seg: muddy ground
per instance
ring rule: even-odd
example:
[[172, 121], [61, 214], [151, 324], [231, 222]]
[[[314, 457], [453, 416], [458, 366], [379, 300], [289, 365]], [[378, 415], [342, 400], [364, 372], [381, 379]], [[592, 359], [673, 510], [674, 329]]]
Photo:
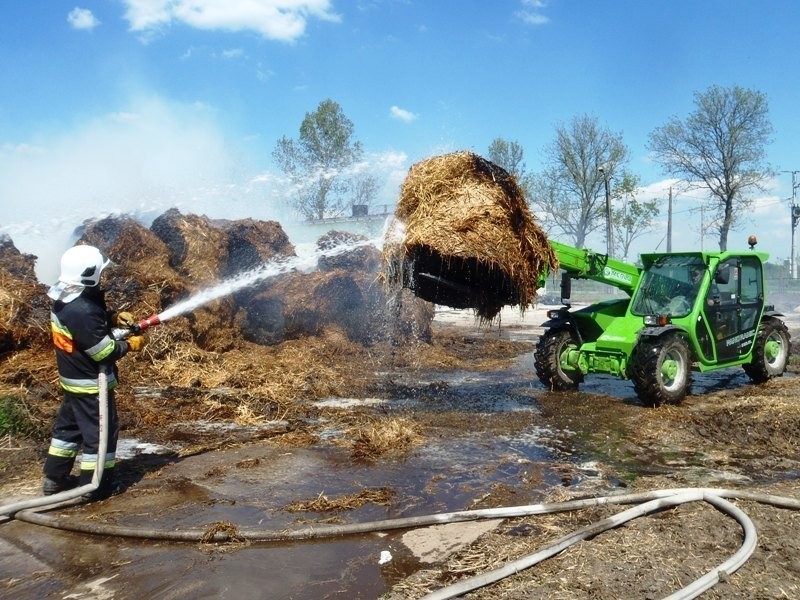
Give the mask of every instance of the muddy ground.
[[[334, 363], [315, 365], [309, 352], [309, 373], [296, 400], [284, 402], [267, 391], [237, 387], [230, 377], [215, 379], [213, 359], [200, 356], [195, 380], [182, 387], [149, 382], [133, 364], [120, 364], [131, 376], [120, 394], [124, 449], [119, 469], [126, 491], [106, 501], [59, 510], [67, 519], [169, 530], [250, 530], [294, 528], [313, 523], [349, 523], [454, 510], [511, 506], [674, 487], [707, 486], [752, 490], [800, 499], [800, 368], [793, 353], [790, 373], [763, 386], [752, 386], [739, 368], [695, 377], [694, 393], [678, 407], [646, 408], [636, 399], [631, 384], [604, 377], [589, 379], [578, 394], [551, 394], [534, 378], [532, 351], [544, 314], [530, 310], [523, 319], [505, 313], [500, 326], [481, 327], [461, 312], [443, 311], [434, 320], [434, 345], [361, 349], [343, 344]], [[605, 506], [577, 511], [472, 524], [458, 524], [301, 543], [188, 543], [130, 539], [56, 531], [17, 521], [0, 522], [0, 596], [19, 598], [412, 598], [531, 553], [555, 539], [622, 508]], [[686, 585], [736, 552], [743, 538], [739, 524], [707, 504], [693, 503], [643, 518], [579, 544], [545, 562], [467, 596], [473, 598], [661, 598]], [[800, 598], [800, 513], [748, 501], [734, 502], [754, 520], [759, 536], [755, 552], [745, 565], [703, 596], [709, 598]], [[2, 502], [37, 495], [45, 443], [8, 438], [0, 446]], [[800, 323], [789, 320], [794, 340], [800, 339]], [[244, 361], [244, 371], [268, 367]]]

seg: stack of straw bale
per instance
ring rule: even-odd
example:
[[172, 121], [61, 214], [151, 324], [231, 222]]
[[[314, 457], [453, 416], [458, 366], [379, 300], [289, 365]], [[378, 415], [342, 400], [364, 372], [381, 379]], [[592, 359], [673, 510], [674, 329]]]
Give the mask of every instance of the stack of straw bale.
[[519, 306], [523, 310], [535, 302], [538, 278], [542, 274], [557, 268], [557, 259], [543, 231], [536, 222], [513, 176], [500, 167], [470, 152], [464, 151], [430, 158], [412, 166], [402, 187], [395, 217], [405, 226], [403, 240], [388, 238], [384, 247], [385, 279], [390, 283], [410, 288], [417, 296], [438, 304], [459, 308], [474, 308], [479, 319], [492, 320], [504, 305]]

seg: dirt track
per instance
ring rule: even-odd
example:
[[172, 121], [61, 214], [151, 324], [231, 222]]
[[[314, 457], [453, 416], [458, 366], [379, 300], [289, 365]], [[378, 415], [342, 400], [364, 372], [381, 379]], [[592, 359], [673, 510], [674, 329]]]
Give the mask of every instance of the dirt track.
[[[171, 408], [191, 402], [191, 390], [139, 391], [128, 410], [151, 408], [153, 416], [128, 416], [128, 433], [171, 448], [162, 454], [133, 456], [122, 467], [129, 488], [121, 497], [68, 511], [77, 518], [101, 522], [181, 528], [231, 520], [245, 527], [296, 525], [299, 521], [357, 521], [455, 509], [493, 507], [670, 487], [703, 486], [743, 488], [800, 498], [800, 378], [791, 373], [764, 386], [751, 386], [739, 370], [696, 378], [695, 393], [679, 406], [648, 410], [637, 401], [629, 384], [606, 378], [587, 380], [580, 393], [565, 396], [548, 393], [532, 376], [531, 345], [542, 315], [530, 314], [522, 321], [506, 318], [501, 328], [483, 329], [453, 312], [436, 318], [435, 354], [342, 359], [356, 384], [349, 404], [341, 399], [301, 403], [282, 419], [236, 426], [233, 414], [222, 420], [231, 426], [176, 423]], [[529, 553], [572, 530], [619, 510], [611, 506], [582, 511], [504, 521], [474, 541], [468, 535], [432, 562], [420, 558], [398, 532], [384, 539], [368, 536], [325, 543], [282, 546], [204, 546], [139, 542], [51, 532], [20, 523], [0, 523], [0, 589], [17, 598], [61, 597], [74, 592], [81, 597], [154, 598], [250, 597], [270, 591], [272, 597], [410, 598]], [[727, 558], [741, 543], [740, 527], [709, 506], [694, 504], [663, 512], [584, 542], [547, 562], [470, 596], [477, 598], [662, 598]], [[745, 567], [703, 596], [710, 598], [800, 598], [800, 513], [747, 502], [736, 502], [756, 521], [760, 543]], [[21, 476], [3, 478], [1, 497], [36, 495], [41, 457], [31, 450], [12, 453]], [[406, 428], [401, 451], [365, 456], [355, 453], [357, 439], [389, 420]], [[310, 504], [301, 516], [285, 509], [298, 502], [323, 499], [330, 505]], [[223, 406], [229, 393], [221, 390], [211, 399]], [[391, 551], [392, 561], [378, 564], [382, 550]], [[74, 557], [67, 548], [82, 548]], [[792, 323], [794, 340], [800, 333]]]

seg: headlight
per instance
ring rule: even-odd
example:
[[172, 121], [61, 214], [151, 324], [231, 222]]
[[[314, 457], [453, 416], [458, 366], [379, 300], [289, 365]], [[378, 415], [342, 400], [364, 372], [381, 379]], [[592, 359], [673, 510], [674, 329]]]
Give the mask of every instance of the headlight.
[[662, 315], [647, 315], [643, 317], [644, 325], [647, 326], [654, 327], [658, 326], [662, 327], [670, 323], [670, 317], [667, 315], [660, 314]]

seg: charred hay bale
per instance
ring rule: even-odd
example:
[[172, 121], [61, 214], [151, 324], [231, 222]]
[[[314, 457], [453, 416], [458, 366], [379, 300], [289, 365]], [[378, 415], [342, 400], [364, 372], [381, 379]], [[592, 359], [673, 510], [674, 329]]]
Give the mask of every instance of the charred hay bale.
[[[364, 302], [363, 309], [359, 308], [360, 334], [354, 337], [355, 327], [350, 328], [352, 339], [367, 344], [385, 341], [400, 343], [409, 339], [430, 340], [432, 336], [431, 329], [434, 313], [434, 305], [404, 290], [397, 293], [387, 290], [379, 284], [381, 254], [373, 244], [357, 246], [342, 253], [331, 256], [322, 255], [317, 263], [321, 272], [341, 270], [350, 274], [360, 289]], [[332, 231], [319, 238], [317, 245], [320, 250], [324, 251], [368, 241], [366, 237], [348, 232]]]
[[419, 340], [429, 343], [433, 340], [432, 325], [435, 315], [435, 305], [416, 296], [409, 289], [401, 289], [397, 294], [384, 299], [382, 310], [383, 317], [376, 331], [382, 335], [382, 339], [397, 344], [410, 340]]
[[412, 166], [402, 186], [395, 217], [406, 227], [402, 241], [387, 238], [384, 252], [386, 281], [390, 284], [408, 287], [418, 296], [432, 302], [458, 308], [473, 308], [481, 319], [491, 320], [504, 305], [518, 305], [523, 309], [535, 301], [538, 278], [546, 269], [556, 269], [557, 259], [543, 231], [535, 221], [513, 176], [500, 167], [470, 152], [457, 152], [427, 159]]
[[129, 216], [120, 216], [85, 222], [79, 242], [96, 246], [114, 262], [105, 272], [103, 286], [107, 291], [108, 304], [117, 310], [128, 310], [144, 316], [162, 310], [164, 302], [185, 294], [185, 287], [178, 275], [169, 263], [169, 251], [164, 243], [151, 231]]
[[375, 282], [373, 274], [348, 272], [341, 269], [334, 271], [319, 271], [308, 274], [292, 273], [278, 278], [266, 289], [252, 296], [236, 317], [244, 339], [263, 345], [272, 345], [288, 340], [308, 336], [318, 336], [331, 326], [339, 327], [352, 341], [366, 346], [384, 340], [401, 341], [411, 338], [425, 340], [431, 340], [431, 325], [433, 318], [433, 306], [405, 291], [402, 302], [387, 300], [383, 287]]
[[35, 255], [22, 253], [18, 250], [10, 237], [6, 234], [0, 234], [0, 267], [6, 270], [9, 275], [22, 282], [29, 284], [37, 284], [38, 280], [35, 273], [35, 265], [37, 258]]
[[318, 260], [318, 268], [322, 271], [332, 271], [338, 269], [353, 271], [369, 272], [377, 276], [381, 262], [381, 252], [373, 245], [354, 245], [360, 242], [365, 242], [369, 239], [364, 236], [348, 232], [334, 230], [327, 233], [317, 240], [317, 248], [324, 252], [353, 246], [345, 251], [329, 255], [323, 254]]
[[228, 257], [228, 235], [206, 217], [191, 214], [183, 215], [173, 207], [155, 219], [150, 229], [169, 248], [169, 264], [187, 278], [192, 285], [208, 284], [222, 277], [227, 267]]
[[261, 221], [250, 219], [221, 222], [227, 235], [227, 261], [224, 272], [225, 276], [229, 276], [253, 269], [278, 256], [295, 256], [294, 248], [286, 234], [279, 223], [275, 221]]
[[358, 285], [350, 275], [341, 271], [333, 272], [316, 271], [312, 273], [291, 273], [275, 279], [268, 288], [252, 296], [238, 316], [239, 326], [245, 339], [259, 344], [272, 345], [287, 340], [311, 335], [318, 336], [328, 325], [337, 325], [343, 328], [350, 339], [363, 339], [365, 335], [364, 328], [369, 326], [363, 319], [365, 304], [364, 299]]
[[49, 322], [50, 302], [46, 295], [47, 288], [38, 282], [34, 269], [36, 256], [21, 253], [8, 235], [0, 235], [0, 355], [13, 351], [35, 346], [42, 347], [49, 343]]
[[361, 317], [365, 326], [362, 327], [363, 335], [358, 341], [365, 344], [371, 344], [383, 341], [389, 341], [395, 344], [400, 344], [409, 340], [432, 341], [432, 324], [435, 313], [435, 305], [416, 296], [406, 288], [392, 289], [382, 285], [372, 273], [362, 272], [351, 273], [361, 292], [365, 302]]

